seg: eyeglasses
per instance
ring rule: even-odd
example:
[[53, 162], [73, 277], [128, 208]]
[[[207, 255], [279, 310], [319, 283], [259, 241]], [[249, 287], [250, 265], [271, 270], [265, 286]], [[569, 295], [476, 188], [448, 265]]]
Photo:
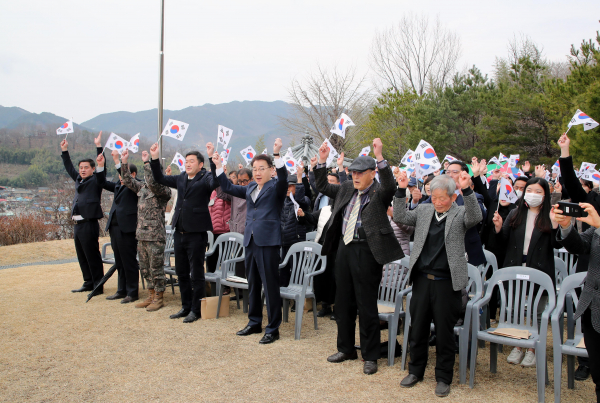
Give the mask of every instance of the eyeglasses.
[[262, 173], [269, 169], [269, 168], [262, 167], [260, 168], [253, 168], [252, 171], [253, 173], [257, 173], [258, 172]]
[[243, 180], [238, 180], [238, 183], [241, 184], [246, 184], [250, 182], [250, 180], [245, 179]]

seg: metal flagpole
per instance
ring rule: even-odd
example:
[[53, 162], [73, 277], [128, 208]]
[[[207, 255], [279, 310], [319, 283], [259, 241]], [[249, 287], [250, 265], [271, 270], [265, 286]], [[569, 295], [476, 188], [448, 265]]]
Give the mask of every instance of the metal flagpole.
[[163, 127], [163, 81], [164, 59], [164, 0], [161, 0], [161, 37], [160, 41], [159, 64], [159, 89], [158, 112], [158, 138], [157, 140], [159, 148], [159, 156], [162, 157], [162, 140], [161, 135]]

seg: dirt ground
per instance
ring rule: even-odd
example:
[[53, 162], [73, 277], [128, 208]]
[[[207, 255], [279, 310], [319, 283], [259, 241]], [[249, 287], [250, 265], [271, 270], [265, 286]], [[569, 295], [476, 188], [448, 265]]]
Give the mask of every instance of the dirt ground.
[[[20, 244], [0, 247], [0, 266], [7, 266], [19, 264], [43, 262], [75, 258], [76, 254], [74, 242], [71, 238], [67, 240], [59, 240], [26, 244]], [[98, 239], [100, 247], [105, 243], [110, 243], [110, 238], [108, 237]], [[108, 246], [107, 253], [112, 253], [112, 249]]]
[[[411, 389], [402, 389], [398, 383], [408, 373], [400, 369], [400, 357], [392, 368], [387, 366], [387, 360], [379, 359], [379, 373], [369, 376], [363, 374], [361, 360], [335, 364], [328, 363], [325, 358], [336, 351], [336, 323], [326, 318], [319, 319], [319, 330], [313, 330], [311, 313], [303, 319], [302, 340], [294, 341], [294, 314], [290, 313], [290, 321], [281, 325], [281, 339], [270, 346], [259, 345], [260, 334], [240, 338], [234, 333], [245, 326], [248, 318], [230, 302], [230, 317], [185, 324], [167, 317], [180, 309], [179, 292], [173, 295], [169, 288], [165, 294], [167, 306], [158, 312], [151, 313], [104, 298], [116, 291], [116, 275], [105, 285], [105, 294], [85, 303], [86, 294], [74, 294], [69, 291], [81, 285], [81, 275], [77, 262], [63, 265], [30, 266], [0, 270], [0, 284], [4, 285], [0, 298], [0, 402], [123, 402], [166, 401], [194, 402], [281, 401], [289, 402], [440, 401], [434, 394], [434, 348], [430, 348], [430, 361], [424, 381]], [[507, 364], [508, 347], [499, 355], [497, 375], [489, 373], [489, 347], [479, 352], [475, 389], [458, 384], [458, 361], [455, 366], [455, 378], [450, 395], [443, 402], [473, 402], [492, 401], [533, 402], [537, 399], [535, 371]], [[563, 364], [562, 395], [564, 402], [589, 402], [595, 399], [592, 381], [576, 382], [575, 391], [566, 388], [566, 364]], [[551, 383], [546, 388], [546, 401], [553, 401], [553, 382], [550, 374]], [[552, 375], [552, 348], [548, 344], [549, 370]], [[382, 340], [387, 339], [387, 331], [382, 331]]]

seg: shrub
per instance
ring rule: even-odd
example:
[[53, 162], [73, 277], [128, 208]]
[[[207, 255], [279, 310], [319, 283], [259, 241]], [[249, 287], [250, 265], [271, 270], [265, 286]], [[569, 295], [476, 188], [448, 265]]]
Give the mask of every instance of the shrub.
[[0, 218], [0, 246], [12, 245], [22, 243], [38, 242], [53, 239], [58, 231], [57, 225], [53, 224], [45, 224], [43, 216], [32, 213], [28, 213], [17, 216]]

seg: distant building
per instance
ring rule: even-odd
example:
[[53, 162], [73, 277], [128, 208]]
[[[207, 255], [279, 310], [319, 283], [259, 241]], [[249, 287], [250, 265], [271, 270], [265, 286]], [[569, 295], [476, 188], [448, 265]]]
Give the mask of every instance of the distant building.
[[[318, 155], [320, 144], [316, 145], [312, 136], [306, 134], [300, 139], [300, 144], [292, 147], [291, 148], [293, 156], [298, 162], [303, 162], [304, 166], [309, 166], [311, 158]], [[348, 158], [344, 156], [344, 167], [348, 167], [352, 163], [353, 159]], [[336, 167], [337, 163], [335, 159], [330, 163], [329, 167]]]

